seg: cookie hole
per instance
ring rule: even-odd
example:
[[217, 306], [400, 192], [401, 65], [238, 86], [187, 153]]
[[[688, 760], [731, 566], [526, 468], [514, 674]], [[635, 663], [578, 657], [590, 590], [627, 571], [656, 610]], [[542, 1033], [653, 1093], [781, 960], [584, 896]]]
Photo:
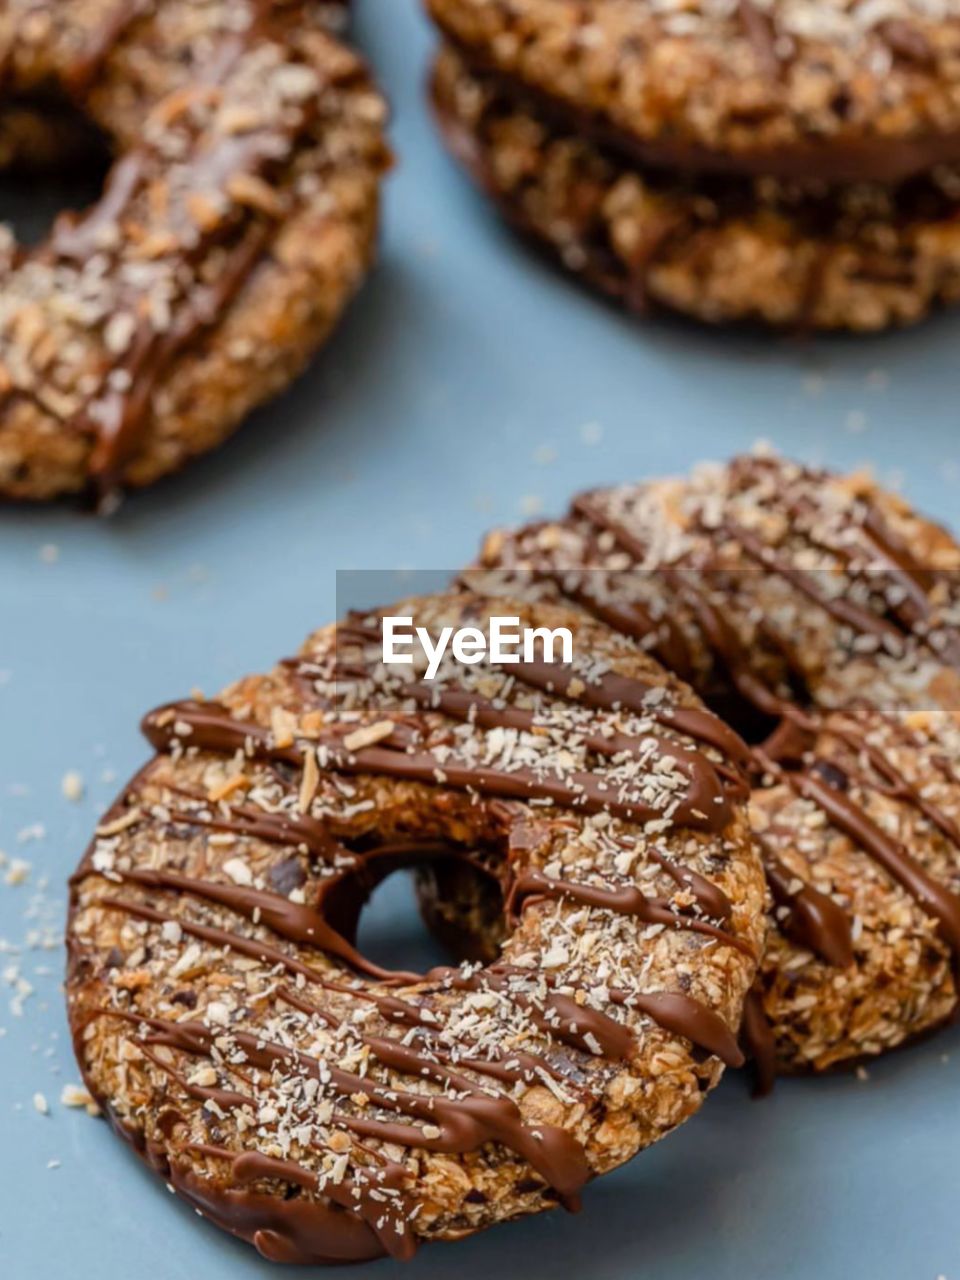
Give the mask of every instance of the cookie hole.
[[33, 100], [6, 104], [0, 115], [0, 221], [9, 226], [19, 244], [30, 247], [38, 245], [49, 236], [58, 217], [67, 212], [81, 212], [96, 203], [102, 195], [112, 159], [106, 136], [72, 106], [59, 100]]
[[431, 934], [445, 949], [449, 958], [455, 963], [466, 961], [488, 964], [498, 958], [507, 930], [502, 884], [496, 872], [497, 855], [481, 851], [467, 856], [425, 864], [416, 870], [415, 879], [420, 914]]
[[411, 868], [394, 872], [385, 878], [372, 892], [361, 912], [357, 932], [357, 949], [369, 960], [386, 969], [425, 973], [432, 968], [450, 963], [450, 952], [430, 930], [418, 908], [416, 870]]
[[506, 931], [503, 895], [497, 875], [498, 855], [488, 851], [470, 851], [455, 845], [432, 845], [427, 849], [410, 849], [380, 857], [372, 850], [358, 873], [343, 877], [326, 899], [325, 914], [329, 922], [369, 960], [386, 969], [425, 973], [437, 966], [469, 960], [487, 962], [497, 956]]
[[766, 742], [781, 722], [777, 718], [766, 715], [732, 691], [705, 699], [710, 709], [739, 735], [748, 746], [758, 746]]

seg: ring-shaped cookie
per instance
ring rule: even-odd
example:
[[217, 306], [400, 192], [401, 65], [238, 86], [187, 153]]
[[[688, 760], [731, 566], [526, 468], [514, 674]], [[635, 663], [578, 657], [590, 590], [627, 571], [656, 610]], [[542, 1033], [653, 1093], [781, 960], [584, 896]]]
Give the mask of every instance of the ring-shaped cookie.
[[490, 537], [482, 557], [503, 590], [574, 602], [649, 648], [754, 742], [752, 819], [770, 885], [771, 934], [746, 1026], [763, 1072], [825, 1069], [886, 1051], [945, 1024], [957, 1010], [960, 916], [960, 550], [952, 537], [864, 475], [837, 476], [766, 454], [699, 468], [692, 476], [593, 492], [575, 499], [568, 519]]
[[[571, 627], [573, 662], [527, 661], [509, 666], [445, 666], [435, 680], [382, 664], [379, 614], [316, 633], [297, 657], [225, 691], [216, 701], [174, 703], [147, 716], [144, 729], [159, 754], [129, 785], [107, 816], [72, 883], [68, 1009], [83, 1077], [118, 1129], [199, 1212], [277, 1261], [324, 1262], [411, 1255], [419, 1240], [457, 1238], [499, 1221], [575, 1201], [587, 1180], [620, 1164], [694, 1113], [727, 1064], [741, 1061], [735, 1035], [763, 941], [763, 879], [747, 822], [740, 741], [685, 688], [624, 638], [570, 610], [522, 604], [508, 610], [530, 627]], [[361, 900], [391, 869], [410, 864], [456, 865], [482, 849], [503, 886], [506, 938], [497, 960], [417, 974], [380, 969], [357, 951], [354, 935]], [[463, 593], [411, 600], [400, 610], [437, 636], [443, 626], [481, 625], [503, 602]]]
[[[94, 488], [101, 500], [124, 486], [144, 486], [221, 442], [252, 408], [284, 387], [320, 345], [362, 279], [373, 256], [380, 177], [387, 163], [383, 105], [362, 62], [321, 25], [315, 4], [266, 0], [167, 0], [64, 0], [48, 7], [11, 2], [0, 5], [5, 95], [12, 99], [57, 93], [103, 131], [117, 154], [101, 199], [81, 215], [62, 216], [46, 241], [26, 251], [8, 238], [0, 249], [0, 493], [19, 498], [44, 499]], [[16, 160], [16, 139], [5, 141], [4, 155]]]

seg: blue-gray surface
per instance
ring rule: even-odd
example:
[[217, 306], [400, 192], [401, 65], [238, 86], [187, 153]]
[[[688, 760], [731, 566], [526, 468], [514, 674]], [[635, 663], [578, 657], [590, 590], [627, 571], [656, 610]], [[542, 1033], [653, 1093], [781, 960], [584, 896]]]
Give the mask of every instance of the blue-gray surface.
[[[390, 185], [383, 262], [337, 340], [290, 396], [262, 414], [229, 446], [100, 523], [70, 510], [0, 510], [0, 849], [34, 864], [27, 885], [0, 885], [0, 936], [15, 944], [60, 915], [63, 887], [101, 805], [145, 754], [135, 726], [144, 708], [198, 685], [209, 692], [242, 672], [263, 668], [334, 613], [335, 568], [456, 565], [473, 552], [483, 528], [535, 510], [559, 510], [574, 488], [676, 469], [769, 439], [791, 454], [844, 466], [867, 461], [941, 519], [954, 518], [960, 462], [956, 417], [958, 319], [942, 318], [911, 333], [863, 341], [795, 342], [756, 335], [725, 336], [667, 323], [639, 326], [577, 291], [508, 239], [448, 164], [431, 133], [420, 95], [429, 39], [409, 0], [361, 0], [359, 34], [394, 99], [400, 165]], [[422, 1253], [408, 1275], [521, 1278], [574, 1274], [598, 1280], [654, 1275], [660, 1280], [740, 1280], [744, 1276], [933, 1280], [960, 1277], [956, 1168], [960, 1115], [950, 1033], [853, 1077], [785, 1084], [769, 1102], [752, 1103], [742, 1080], [730, 1077], [699, 1118], [658, 1148], [589, 1190], [582, 1216], [550, 1215]], [[58, 1104], [62, 1083], [76, 1079], [61, 1013], [61, 952], [27, 948], [0, 960], [0, 1272], [11, 1280], [243, 1279], [274, 1274], [269, 1266], [179, 1206], [99, 1124]], [[401, 886], [390, 886], [365, 924], [405, 934], [410, 911]], [[79, 805], [60, 794], [68, 770], [82, 773], [88, 792]], [[9, 1010], [18, 974], [33, 984], [19, 1017]], [[46, 1118], [32, 1104], [36, 1091], [51, 1100]]]

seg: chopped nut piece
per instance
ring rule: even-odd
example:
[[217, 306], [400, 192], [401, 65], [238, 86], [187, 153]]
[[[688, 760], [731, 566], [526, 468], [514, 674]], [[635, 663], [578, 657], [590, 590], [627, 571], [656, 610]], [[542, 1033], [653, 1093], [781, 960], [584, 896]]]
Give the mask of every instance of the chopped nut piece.
[[395, 729], [395, 725], [392, 720], [386, 719], [361, 728], [345, 736], [344, 745], [349, 752], [358, 751], [391, 736]]
[[316, 755], [311, 749], [305, 753], [303, 774], [298, 798], [300, 811], [305, 814], [309, 812], [319, 786], [320, 776]]
[[65, 1084], [61, 1092], [60, 1099], [61, 1104], [69, 1108], [87, 1108], [93, 1103], [93, 1099], [84, 1086], [73, 1084]]
[[223, 865], [224, 872], [236, 885], [249, 886], [253, 884], [253, 875], [249, 866], [245, 861], [239, 858], [235, 858], [227, 860]]

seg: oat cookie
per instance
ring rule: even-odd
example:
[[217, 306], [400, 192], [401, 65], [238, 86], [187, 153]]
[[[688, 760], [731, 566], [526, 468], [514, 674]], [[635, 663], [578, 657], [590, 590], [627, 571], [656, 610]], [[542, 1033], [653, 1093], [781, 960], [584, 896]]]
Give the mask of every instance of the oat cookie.
[[[54, 6], [8, 0], [0, 4], [0, 35], [6, 91], [23, 99], [54, 90], [106, 134], [117, 155], [99, 203], [80, 215], [63, 216], [43, 245], [25, 253], [8, 237], [0, 248], [0, 494], [40, 500], [92, 488], [102, 500], [126, 486], [146, 485], [221, 442], [256, 405], [285, 386], [322, 342], [366, 273], [374, 248], [379, 182], [388, 160], [383, 133], [385, 109], [362, 62], [330, 34], [328, 20], [340, 6], [248, 0], [67, 0]], [[31, 150], [35, 161], [56, 151], [57, 135], [28, 113], [5, 117], [0, 155], [11, 164]]]
[[779, 327], [868, 331], [913, 322], [960, 295], [960, 231], [956, 216], [960, 174], [945, 167], [894, 188], [864, 183], [813, 192], [796, 182], [768, 177], [692, 174], [638, 166], [576, 132], [557, 126], [531, 103], [503, 90], [496, 77], [471, 71], [458, 53], [446, 48], [436, 61], [431, 88], [435, 114], [448, 145], [509, 221], [586, 282], [633, 310], [667, 309], [709, 323], [755, 321]]
[[553, 251], [568, 269], [637, 310], [656, 304], [711, 323], [751, 320], [779, 326], [868, 331], [916, 321], [958, 294], [958, 245], [955, 212], [960, 186], [960, 2], [930, 5], [924, 0], [704, 0], [663, 4], [637, 0], [428, 0], [445, 39], [433, 77], [433, 96], [441, 129], [453, 150], [512, 221]]
[[[157, 753], [108, 812], [72, 883], [69, 941], [69, 1016], [85, 1081], [116, 1127], [189, 1204], [275, 1261], [314, 1263], [411, 1256], [420, 1241], [459, 1238], [498, 1221], [576, 1201], [586, 1180], [620, 1164], [691, 1115], [728, 1065], [741, 1061], [735, 1035], [764, 938], [763, 877], [747, 820], [742, 743], [683, 686], [629, 640], [572, 610], [525, 602], [514, 610], [526, 625], [572, 628], [573, 662], [443, 668], [431, 683], [418, 668], [383, 667], [378, 614], [315, 633], [296, 658], [228, 688], [216, 701], [172, 704], [148, 715], [143, 726]], [[476, 868], [483, 853], [482, 874], [497, 893], [504, 940], [496, 960], [416, 974], [381, 970], [355, 949], [356, 917], [370, 889], [397, 867]], [[452, 592], [396, 608], [437, 634], [442, 625], [478, 625], [504, 601]]]
[[836, 182], [898, 182], [943, 164], [960, 163], [960, 4], [952, 0], [663, 0], [427, 0], [430, 12], [450, 41], [474, 64], [542, 97], [580, 133], [609, 140], [639, 163], [686, 170], [747, 173]]
[[956, 1010], [960, 917], [960, 550], [952, 537], [862, 475], [835, 476], [760, 454], [700, 468], [689, 478], [623, 487], [580, 496], [566, 519], [490, 537], [482, 557], [502, 588], [549, 600], [568, 599], [641, 643], [687, 680], [753, 744], [752, 824], [766, 865], [773, 927], [746, 1026], [764, 1071], [822, 1070], [885, 1051], [945, 1024]]

